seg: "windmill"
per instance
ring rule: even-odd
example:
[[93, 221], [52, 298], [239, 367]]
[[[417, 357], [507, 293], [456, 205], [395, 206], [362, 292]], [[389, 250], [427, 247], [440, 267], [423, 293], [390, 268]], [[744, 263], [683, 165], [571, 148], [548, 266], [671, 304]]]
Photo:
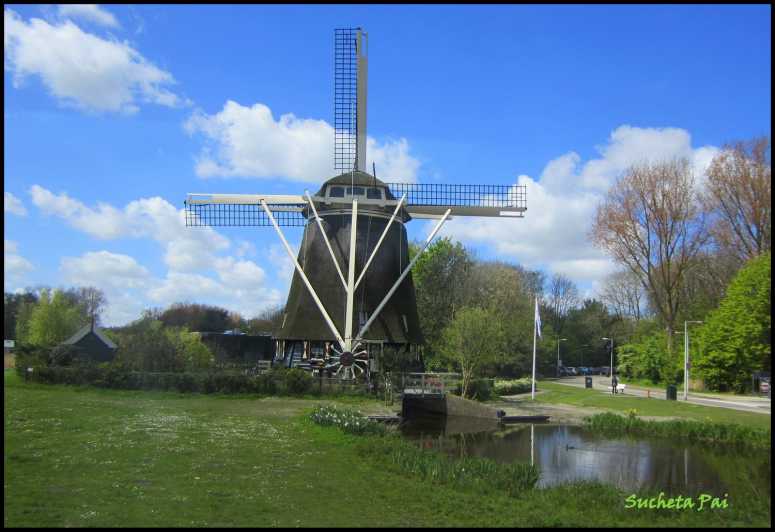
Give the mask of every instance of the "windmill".
[[[445, 222], [454, 216], [523, 217], [526, 210], [525, 187], [513, 185], [385, 183], [366, 171], [367, 34], [360, 28], [335, 29], [334, 100], [334, 168], [339, 174], [325, 181], [317, 193], [300, 195], [233, 194], [187, 194], [186, 205], [186, 226], [270, 226], [274, 228], [295, 268], [281, 327], [274, 335], [277, 342], [276, 361], [327, 370], [345, 379], [353, 379], [369, 372], [369, 354], [374, 346], [390, 345], [412, 350], [422, 343], [411, 270]], [[428, 218], [438, 220], [417, 254], [410, 262], [405, 224], [413, 218]], [[302, 242], [297, 258], [281, 230], [284, 226], [304, 227]]]

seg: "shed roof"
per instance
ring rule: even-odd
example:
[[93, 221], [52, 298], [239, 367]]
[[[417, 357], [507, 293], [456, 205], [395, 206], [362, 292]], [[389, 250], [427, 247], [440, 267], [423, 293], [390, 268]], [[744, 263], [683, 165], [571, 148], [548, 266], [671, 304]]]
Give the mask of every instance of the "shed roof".
[[87, 324], [78, 331], [72, 336], [62, 343], [71, 345], [76, 343], [84, 337], [90, 332], [94, 332], [97, 337], [111, 349], [116, 349], [117, 347], [111, 340], [104, 335], [98, 327], [94, 326], [92, 331], [92, 324]]

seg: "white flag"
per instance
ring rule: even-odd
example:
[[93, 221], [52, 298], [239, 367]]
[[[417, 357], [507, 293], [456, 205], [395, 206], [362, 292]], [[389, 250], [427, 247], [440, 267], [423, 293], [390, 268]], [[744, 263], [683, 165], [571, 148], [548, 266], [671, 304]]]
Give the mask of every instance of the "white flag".
[[535, 323], [536, 331], [538, 335], [539, 339], [541, 336], [541, 323], [538, 304], [537, 298], [536, 297], [535, 310]]

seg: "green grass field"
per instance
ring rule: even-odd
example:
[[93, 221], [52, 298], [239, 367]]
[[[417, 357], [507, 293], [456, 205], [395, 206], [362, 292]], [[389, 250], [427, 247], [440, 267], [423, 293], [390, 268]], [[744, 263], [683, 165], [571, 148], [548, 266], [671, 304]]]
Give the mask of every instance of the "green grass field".
[[[730, 501], [730, 508], [711, 512], [624, 509], [626, 494], [604, 485], [569, 485], [543, 490], [532, 490], [519, 498], [476, 493], [433, 484], [381, 468], [358, 453], [356, 436], [347, 436], [335, 428], [315, 426], [301, 415], [323, 400], [222, 396], [94, 389], [21, 383], [13, 372], [4, 372], [4, 526], [44, 527], [187, 526], [367, 526], [695, 526], [770, 525], [770, 501]], [[379, 402], [350, 398], [343, 402], [366, 411], [381, 411]]]
[[538, 389], [545, 392], [536, 395], [536, 401], [551, 403], [567, 404], [576, 406], [602, 408], [623, 412], [634, 408], [639, 416], [654, 416], [677, 417], [697, 420], [744, 424], [757, 427], [770, 427], [771, 421], [770, 415], [751, 412], [747, 412], [717, 407], [711, 407], [686, 403], [679, 401], [670, 401], [631, 396], [624, 394], [613, 395], [599, 392], [600, 390], [580, 388], [547, 381], [539, 381]]

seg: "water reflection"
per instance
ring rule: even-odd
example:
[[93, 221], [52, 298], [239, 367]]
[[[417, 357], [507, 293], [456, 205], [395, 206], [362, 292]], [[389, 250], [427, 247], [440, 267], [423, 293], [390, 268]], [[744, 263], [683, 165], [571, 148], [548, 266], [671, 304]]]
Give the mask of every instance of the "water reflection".
[[401, 427], [405, 436], [416, 440], [427, 448], [437, 448], [455, 456], [480, 456], [504, 463], [519, 461], [534, 463], [541, 471], [540, 488], [579, 479], [603, 481], [634, 492], [663, 491], [669, 494], [695, 495], [699, 493], [736, 493], [740, 496], [770, 496], [770, 453], [736, 453], [719, 449], [672, 443], [668, 440], [610, 439], [595, 435], [578, 426], [539, 424], [516, 425], [504, 430], [478, 430], [469, 426], [467, 431], [460, 428], [466, 426], [464, 420], [451, 421], [442, 419], [431, 422], [427, 420], [415, 420]]

